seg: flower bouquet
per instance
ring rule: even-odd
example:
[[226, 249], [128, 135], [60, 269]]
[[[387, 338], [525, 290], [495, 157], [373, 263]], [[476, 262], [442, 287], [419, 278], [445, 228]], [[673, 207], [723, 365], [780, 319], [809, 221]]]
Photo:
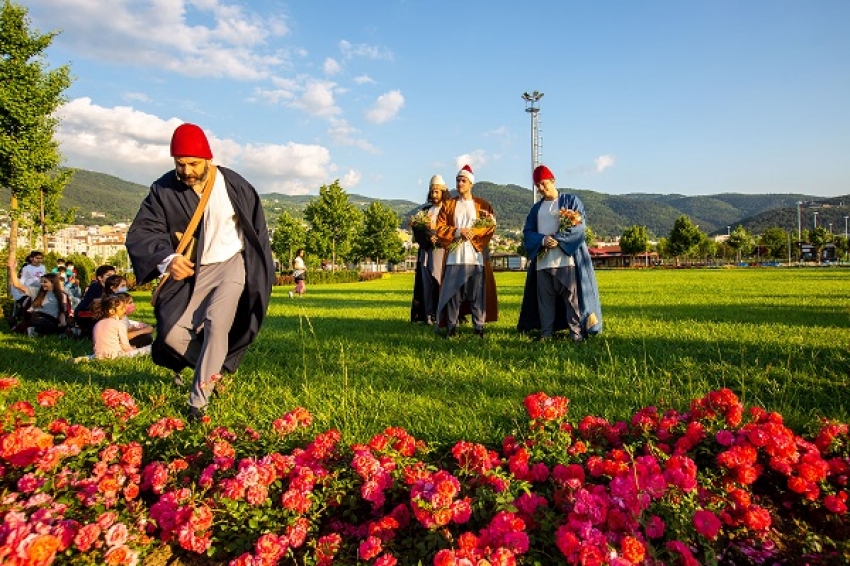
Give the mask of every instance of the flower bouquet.
[[[558, 212], [558, 231], [561, 232], [567, 231], [572, 227], [577, 226], [583, 222], [583, 218], [581, 214], [573, 209], [561, 208]], [[538, 259], [542, 258], [550, 248], [542, 247], [538, 254]]]
[[409, 224], [411, 228], [416, 229], [429, 229], [431, 225], [431, 220], [430, 216], [426, 210], [420, 210], [415, 214], [411, 216]]
[[[496, 226], [495, 216], [488, 212], [483, 210], [478, 212], [478, 216], [470, 227], [471, 229], [484, 228], [491, 228]], [[449, 251], [454, 251], [465, 240], [462, 238], [455, 238], [449, 246]]]

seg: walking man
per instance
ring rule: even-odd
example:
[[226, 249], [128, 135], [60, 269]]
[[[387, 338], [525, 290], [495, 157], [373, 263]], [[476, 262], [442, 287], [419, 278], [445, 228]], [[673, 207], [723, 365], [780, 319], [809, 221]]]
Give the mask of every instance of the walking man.
[[543, 164], [533, 170], [534, 186], [542, 198], [530, 210], [523, 230], [524, 246], [530, 260], [517, 330], [524, 332], [539, 329], [541, 341], [549, 341], [557, 330], [568, 330], [570, 341], [581, 342], [588, 334], [596, 334], [602, 331], [602, 319], [597, 285], [591, 259], [585, 242], [586, 222], [583, 204], [576, 195], [558, 193], [553, 173]]
[[[153, 362], [179, 373], [186, 366], [194, 367], [194, 378], [189, 399], [191, 420], [201, 419], [222, 371], [235, 372], [247, 349], [258, 333], [266, 313], [274, 277], [274, 267], [264, 213], [256, 189], [236, 172], [212, 164], [213, 156], [206, 136], [201, 128], [192, 124], [183, 124], [174, 131], [170, 147], [175, 167], [153, 183], [128, 232], [126, 245], [137, 279], [146, 283], [166, 274], [156, 297], [157, 336], [152, 349]], [[196, 240], [181, 255], [175, 251], [206, 191], [211, 191], [194, 235]]]
[[471, 312], [474, 333], [483, 338], [486, 322], [495, 322], [498, 318], [496, 287], [489, 255], [489, 243], [495, 231], [495, 217], [491, 204], [484, 199], [473, 196], [474, 175], [470, 166], [466, 164], [456, 175], [457, 197], [444, 202], [437, 217], [436, 232], [438, 244], [447, 250], [445, 266], [437, 311], [441, 323], [435, 326], [435, 333], [439, 334], [441, 324], [446, 324], [446, 339], [456, 335], [456, 327], [463, 308]]

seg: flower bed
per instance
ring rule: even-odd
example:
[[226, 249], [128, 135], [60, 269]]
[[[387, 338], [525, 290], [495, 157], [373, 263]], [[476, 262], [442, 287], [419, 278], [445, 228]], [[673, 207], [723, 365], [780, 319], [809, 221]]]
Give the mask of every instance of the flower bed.
[[207, 421], [188, 427], [181, 419], [160, 415], [156, 406], [140, 407], [129, 394], [109, 389], [101, 394], [104, 411], [93, 423], [72, 423], [51, 417], [64, 392], [46, 389], [33, 400], [6, 404], [3, 397], [18, 384], [14, 378], [0, 378], [3, 427], [0, 437], [0, 563], [13, 565], [72, 564], [138, 564], [153, 551], [169, 544], [183, 563], [250, 565], [296, 564], [432, 564], [439, 566], [534, 564], [837, 564], [850, 559], [847, 481], [850, 468], [848, 425], [822, 422], [809, 438], [784, 427], [781, 415], [743, 406], [730, 390], [716, 390], [693, 402], [687, 413], [644, 407], [628, 422], [611, 423], [592, 415], [573, 422], [567, 418], [568, 399], [538, 393], [525, 398], [529, 427], [504, 441], [499, 450], [460, 440], [443, 459], [401, 428], [389, 428], [366, 444], [344, 446], [336, 429], [309, 435], [313, 416], [300, 407], [276, 419], [268, 431], [226, 429]]

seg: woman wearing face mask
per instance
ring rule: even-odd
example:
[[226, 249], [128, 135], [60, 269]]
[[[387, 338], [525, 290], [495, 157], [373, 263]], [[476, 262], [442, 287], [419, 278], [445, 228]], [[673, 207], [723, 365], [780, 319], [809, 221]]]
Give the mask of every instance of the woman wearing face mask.
[[126, 326], [130, 345], [136, 348], [141, 348], [152, 344], [153, 339], [152, 335], [154, 327], [143, 322], [133, 320], [128, 318], [136, 309], [132, 296], [125, 291], [113, 293], [113, 296], [121, 300], [124, 307], [125, 313], [122, 319]]

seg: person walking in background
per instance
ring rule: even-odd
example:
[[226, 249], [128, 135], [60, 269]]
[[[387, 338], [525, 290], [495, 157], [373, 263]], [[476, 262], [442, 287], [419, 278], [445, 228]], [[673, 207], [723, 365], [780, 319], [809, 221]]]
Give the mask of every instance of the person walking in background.
[[304, 259], [305, 250], [302, 248], [297, 250], [294, 260], [293, 278], [295, 282], [295, 286], [294, 290], [289, 292], [289, 297], [293, 298], [296, 294], [299, 298], [303, 296], [306, 290], [306, 265]]
[[[186, 366], [194, 368], [194, 378], [189, 399], [189, 419], [201, 419], [222, 372], [234, 372], [261, 328], [267, 309], [275, 276], [267, 226], [259, 196], [253, 186], [234, 171], [212, 164], [213, 155], [205, 133], [196, 125], [186, 123], [176, 127], [169, 146], [175, 167], [153, 183], [127, 234], [126, 246], [138, 281], [149, 282], [162, 276], [155, 296], [156, 336], [152, 349], [152, 361], [179, 373]], [[185, 230], [197, 242], [183, 251], [186, 255], [176, 253]], [[194, 229], [188, 230], [192, 217], [199, 218], [203, 217]]]
[[570, 341], [580, 342], [589, 335], [602, 332], [602, 317], [597, 285], [592, 263], [585, 240], [586, 228], [585, 210], [581, 201], [576, 195], [558, 193], [553, 173], [543, 164], [533, 170], [533, 184], [542, 198], [531, 209], [527, 217], [523, 232], [524, 247], [530, 259], [517, 330], [524, 332], [540, 329], [540, 341], [550, 340], [556, 331], [567, 330]]
[[[466, 164], [456, 176], [457, 197], [444, 202], [437, 216], [436, 231], [438, 242], [446, 251], [445, 267], [436, 315], [446, 324], [446, 339], [456, 335], [456, 328], [463, 304], [467, 304], [471, 314], [475, 334], [484, 338], [485, 322], [495, 322], [498, 318], [496, 287], [489, 255], [489, 243], [495, 231], [495, 216], [491, 205], [486, 200], [473, 196], [474, 175], [470, 166]], [[435, 334], [439, 334], [440, 323], [435, 328]]]
[[445, 250], [437, 245], [436, 231], [437, 217], [444, 201], [448, 200], [450, 196], [443, 178], [437, 174], [432, 177], [429, 184], [428, 201], [411, 220], [409, 225], [412, 231], [413, 239], [418, 246], [417, 262], [410, 318], [411, 322], [423, 322], [429, 325], [436, 323], [436, 313], [442, 276]]

